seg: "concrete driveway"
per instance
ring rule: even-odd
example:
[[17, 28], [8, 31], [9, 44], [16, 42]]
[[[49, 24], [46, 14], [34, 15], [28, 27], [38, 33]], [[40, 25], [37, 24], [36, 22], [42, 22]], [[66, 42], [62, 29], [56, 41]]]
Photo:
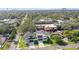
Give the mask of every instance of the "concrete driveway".
[[35, 42], [31, 42], [30, 41], [29, 46], [30, 49], [34, 49], [35, 48], [34, 43]]
[[39, 42], [39, 48], [41, 48], [45, 47], [43, 41], [39, 41], [38, 44]]

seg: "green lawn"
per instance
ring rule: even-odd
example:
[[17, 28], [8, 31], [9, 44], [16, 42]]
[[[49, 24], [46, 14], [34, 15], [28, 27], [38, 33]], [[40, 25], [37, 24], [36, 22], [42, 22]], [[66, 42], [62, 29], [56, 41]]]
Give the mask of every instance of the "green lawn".
[[24, 48], [28, 47], [28, 44], [25, 44], [24, 36], [20, 36], [19, 43], [19, 48]]
[[24, 38], [23, 36], [20, 36], [19, 43], [19, 48], [24, 48], [25, 45]]
[[23, 47], [28, 48], [28, 44], [24, 44], [26, 45]]
[[68, 44], [75, 44], [75, 42], [72, 42], [68, 41]]
[[76, 48], [64, 48], [64, 50], [79, 50]]
[[0, 50], [5, 50], [9, 49], [11, 42], [7, 42], [5, 43], [4, 44], [2, 48], [0, 48]]

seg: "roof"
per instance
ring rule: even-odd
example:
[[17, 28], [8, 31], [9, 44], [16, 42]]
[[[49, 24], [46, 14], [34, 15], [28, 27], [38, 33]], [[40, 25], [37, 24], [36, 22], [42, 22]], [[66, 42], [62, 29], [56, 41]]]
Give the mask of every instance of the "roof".
[[8, 38], [4, 37], [0, 37], [0, 44], [3, 44], [6, 40]]
[[46, 28], [49, 27], [58, 27], [54, 24], [50, 24], [45, 26]]
[[57, 23], [65, 22], [61, 20], [56, 20], [59, 22]]
[[56, 23], [58, 21], [54, 21], [50, 19], [40, 19], [39, 21], [35, 21], [35, 24], [49, 24]]
[[15, 23], [20, 19], [2, 19], [4, 20], [0, 20], [0, 23]]

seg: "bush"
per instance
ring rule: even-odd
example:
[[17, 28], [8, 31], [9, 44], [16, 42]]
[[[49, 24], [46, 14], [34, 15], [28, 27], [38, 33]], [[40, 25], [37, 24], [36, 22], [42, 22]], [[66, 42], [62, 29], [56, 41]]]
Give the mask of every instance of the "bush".
[[77, 37], [78, 42], [79, 41], [79, 37]]
[[61, 37], [57, 35], [53, 35], [51, 38], [55, 44], [56, 43], [57, 43], [61, 41]]
[[71, 37], [73, 38], [69, 39], [70, 42], [74, 42], [75, 44], [76, 40], [76, 37]]
[[26, 44], [25, 43], [25, 47], [28, 47], [30, 45]]
[[61, 36], [57, 35], [53, 35], [51, 38], [53, 42], [59, 45], [67, 45], [67, 43], [63, 41]]
[[61, 37], [57, 35], [52, 35], [51, 39], [57, 41], [55, 40], [61, 39]]
[[69, 41], [73, 42], [77, 42], [75, 41], [79, 40], [78, 36], [79, 38], [79, 30], [73, 30], [69, 31], [71, 30], [67, 30], [65, 31], [64, 32], [64, 36], [67, 37], [68, 37]]
[[47, 38], [44, 42], [43, 40], [44, 44], [53, 44], [53, 40], [52, 42], [51, 38]]

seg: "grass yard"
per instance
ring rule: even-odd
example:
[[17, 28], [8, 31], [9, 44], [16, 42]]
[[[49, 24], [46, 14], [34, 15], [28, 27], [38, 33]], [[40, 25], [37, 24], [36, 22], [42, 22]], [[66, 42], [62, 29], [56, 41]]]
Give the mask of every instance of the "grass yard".
[[26, 45], [23, 47], [28, 48], [28, 44], [24, 44]]
[[24, 48], [25, 46], [24, 37], [22, 36], [20, 36], [19, 43], [19, 48]]
[[4, 44], [2, 48], [0, 48], [0, 50], [5, 50], [9, 49], [11, 42], [7, 42], [5, 43]]
[[69, 40], [68, 44], [76, 44], [74, 42], [70, 42]]
[[79, 50], [76, 48], [64, 48], [64, 50]]
[[20, 36], [19, 43], [19, 48], [23, 48], [21, 49], [26, 48], [28, 47], [28, 44], [25, 44], [24, 36]]

